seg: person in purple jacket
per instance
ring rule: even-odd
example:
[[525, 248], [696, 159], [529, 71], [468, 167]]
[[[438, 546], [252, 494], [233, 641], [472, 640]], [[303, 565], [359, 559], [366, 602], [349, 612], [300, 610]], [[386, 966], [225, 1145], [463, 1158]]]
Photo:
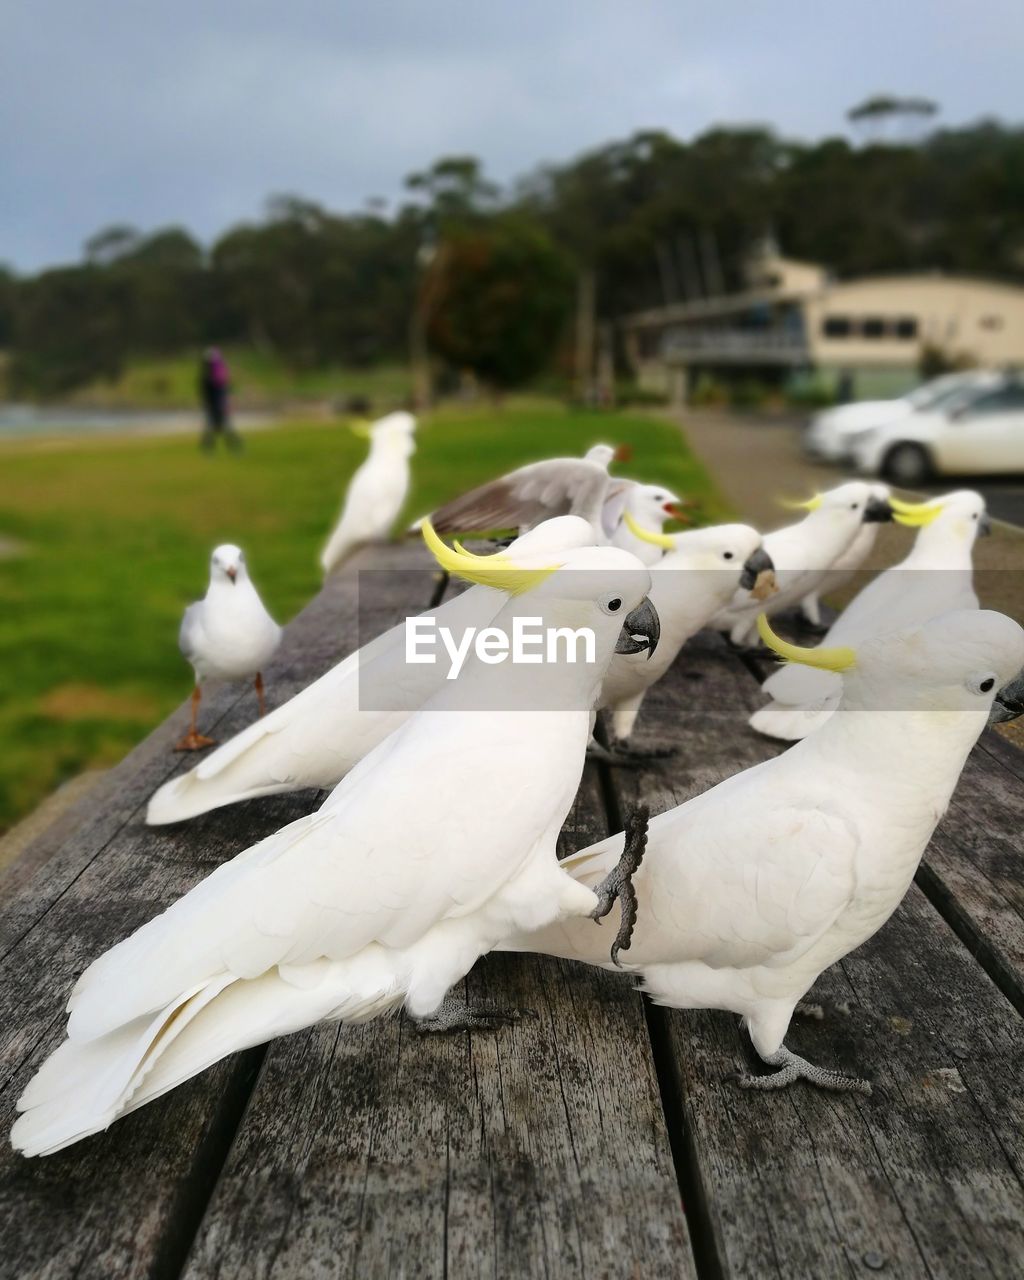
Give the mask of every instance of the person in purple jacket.
[[218, 435], [222, 435], [229, 448], [238, 452], [242, 446], [241, 438], [230, 423], [229, 402], [230, 385], [228, 368], [220, 349], [210, 346], [203, 353], [200, 369], [199, 384], [200, 397], [205, 416], [205, 421], [200, 443], [202, 448], [210, 452], [214, 449]]

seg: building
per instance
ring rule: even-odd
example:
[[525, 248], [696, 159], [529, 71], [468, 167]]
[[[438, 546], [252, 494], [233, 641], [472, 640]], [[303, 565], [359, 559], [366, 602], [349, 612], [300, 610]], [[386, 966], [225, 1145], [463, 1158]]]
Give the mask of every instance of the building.
[[627, 359], [642, 387], [667, 392], [677, 401], [685, 401], [701, 373], [723, 378], [752, 377], [783, 384], [811, 376], [834, 387], [842, 383], [857, 397], [899, 392], [916, 382], [929, 351], [952, 364], [997, 368], [1024, 365], [1024, 288], [985, 280], [932, 273], [867, 277], [848, 281], [833, 280], [821, 266], [783, 258], [770, 243], [764, 243], [748, 263], [744, 290], [732, 294], [698, 299], [632, 314], [620, 322]]

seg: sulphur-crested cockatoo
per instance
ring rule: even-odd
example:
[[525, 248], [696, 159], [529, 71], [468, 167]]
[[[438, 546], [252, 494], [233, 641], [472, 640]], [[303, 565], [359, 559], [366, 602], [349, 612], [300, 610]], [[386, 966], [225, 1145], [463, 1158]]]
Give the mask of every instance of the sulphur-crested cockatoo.
[[[949, 611], [979, 607], [973, 586], [972, 553], [976, 537], [988, 529], [984, 500], [974, 491], [960, 491], [918, 506], [891, 499], [896, 508], [895, 521], [919, 530], [911, 552], [901, 563], [876, 577], [851, 601], [822, 641], [828, 647], [858, 643], [866, 637], [915, 625]], [[748, 722], [756, 731], [784, 740], [801, 739], [826, 721], [839, 703], [843, 677], [827, 670], [794, 663], [773, 673], [762, 687], [773, 701], [756, 711]]]
[[665, 554], [651, 567], [651, 599], [660, 614], [661, 634], [657, 655], [639, 662], [631, 655], [615, 655], [603, 683], [599, 706], [610, 709], [614, 742], [612, 751], [592, 750], [592, 754], [612, 762], [627, 753], [621, 744], [629, 738], [646, 691], [667, 672], [686, 641], [704, 626], [739, 591], [765, 599], [772, 589], [772, 560], [764, 548], [761, 534], [749, 526], [735, 524], [708, 527], [670, 535], [648, 532], [627, 516], [628, 522], [638, 540], [654, 542]]
[[612, 461], [630, 456], [627, 449], [600, 444], [592, 447], [583, 458], [553, 458], [526, 465], [454, 499], [433, 513], [430, 521], [439, 533], [465, 533], [514, 528], [523, 531], [553, 516], [571, 514], [585, 519], [592, 528], [592, 542], [597, 546], [608, 540], [603, 518], [606, 501], [628, 486], [628, 482], [613, 480], [607, 472]]
[[733, 644], [746, 645], [754, 638], [757, 616], [761, 610], [771, 614], [795, 604], [816, 588], [826, 573], [847, 550], [864, 523], [886, 521], [892, 517], [889, 505], [872, 497], [870, 484], [855, 480], [818, 495], [802, 505], [808, 513], [799, 523], [766, 534], [763, 545], [775, 565], [776, 592], [765, 602], [751, 601], [748, 592], [738, 591], [735, 597], [712, 621], [713, 628], [728, 633]]
[[196, 675], [192, 698], [190, 732], [175, 746], [177, 751], [193, 751], [214, 745], [214, 740], [197, 732], [197, 717], [204, 684], [225, 681], [254, 680], [260, 716], [264, 713], [264, 687], [261, 672], [280, 644], [281, 629], [267, 611], [249, 576], [244, 554], [236, 545], [224, 544], [214, 550], [211, 557], [209, 586], [203, 599], [187, 607], [179, 631], [179, 648]]
[[650, 576], [634, 557], [616, 548], [583, 548], [544, 568], [523, 571], [501, 556], [477, 557], [448, 549], [426, 528], [446, 569], [509, 594], [493, 625], [514, 640], [519, 619], [530, 618], [548, 638], [556, 628], [589, 632], [593, 646], [583, 661], [570, 660], [568, 643], [549, 645], [540, 665], [478, 656], [350, 774], [319, 811], [290, 824], [221, 867], [173, 906], [94, 962], [76, 985], [69, 1004], [68, 1038], [43, 1065], [22, 1096], [11, 1142], [26, 1155], [48, 1154], [107, 1127], [117, 1117], [168, 1091], [232, 1052], [325, 1020], [362, 1021], [404, 1005], [416, 1019], [436, 1012], [449, 988], [503, 938], [575, 915], [603, 914], [620, 880], [594, 891], [560, 870], [555, 840], [574, 800], [583, 767], [593, 701], [615, 647], [656, 647], [657, 617], [646, 596]]
[[647, 566], [655, 565], [664, 555], [664, 545], [655, 538], [645, 539], [634, 532], [635, 527], [661, 536], [667, 520], [683, 516], [683, 505], [680, 499], [664, 486], [619, 481], [621, 488], [606, 500], [602, 518], [608, 544], [630, 551]]
[[[821, 627], [820, 600], [843, 587], [866, 562], [874, 548], [881, 522], [869, 521], [863, 523], [847, 549], [836, 561], [813, 590], [800, 603], [800, 611], [806, 622], [815, 628]], [[880, 504], [890, 502], [890, 486], [880, 482], [872, 482], [870, 486], [871, 495]]]
[[416, 418], [411, 414], [402, 410], [383, 417], [369, 427], [370, 448], [368, 456], [351, 478], [340, 517], [321, 555], [321, 565], [326, 576], [340, 567], [362, 545], [388, 538], [407, 495], [410, 477], [409, 460], [415, 449]]
[[[264, 718], [246, 728], [208, 756], [197, 767], [165, 783], [150, 799], [146, 821], [151, 825], [171, 824], [238, 801], [307, 788], [332, 789], [360, 760], [446, 683], [446, 664], [410, 664], [406, 662], [407, 627], [404, 621], [362, 647]], [[592, 531], [587, 521], [567, 515], [545, 522], [513, 543], [503, 554], [521, 568], [557, 562], [563, 553], [592, 543]], [[458, 638], [471, 627], [486, 627], [506, 601], [503, 593], [483, 582], [426, 612]]]
[[[842, 708], [822, 729], [778, 757], [749, 769], [650, 821], [645, 861], [633, 880], [639, 917], [625, 968], [638, 972], [654, 1001], [676, 1008], [722, 1009], [742, 1015], [759, 1057], [777, 1072], [738, 1079], [745, 1088], [771, 1089], [803, 1079], [827, 1088], [869, 1090], [868, 1084], [813, 1065], [789, 1051], [783, 1043], [793, 1011], [822, 972], [873, 935], [893, 913], [910, 885], [926, 846], [950, 799], [968, 754], [989, 719], [1011, 719], [1024, 711], [1024, 629], [993, 611], [948, 613], [917, 628], [871, 639], [853, 648], [802, 650], [777, 641], [763, 622], [762, 636], [787, 657], [846, 673]], [[510, 947], [606, 965], [608, 956], [584, 928], [568, 922], [515, 941]], [[585, 884], [598, 883], [624, 847], [621, 832], [566, 859], [562, 865]]]

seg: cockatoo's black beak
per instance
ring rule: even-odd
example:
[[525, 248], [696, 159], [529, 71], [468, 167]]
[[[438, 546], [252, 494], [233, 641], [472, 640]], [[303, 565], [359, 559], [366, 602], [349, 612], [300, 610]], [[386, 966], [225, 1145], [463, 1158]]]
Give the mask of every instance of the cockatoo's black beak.
[[750, 555], [744, 563], [739, 582], [741, 589], [746, 590], [753, 589], [760, 574], [767, 570], [774, 570], [774, 564], [769, 554], [762, 548], [758, 548]]
[[639, 605], [629, 613], [625, 620], [615, 648], [615, 653], [632, 654], [647, 651], [648, 661], [657, 647], [660, 636], [660, 622], [657, 610], [649, 598], [645, 597]]
[[1005, 723], [1024, 715], [1024, 671], [1002, 689], [996, 695], [989, 718], [989, 724]]
[[863, 523], [883, 523], [892, 521], [895, 512], [887, 500], [871, 497], [867, 502], [863, 519]]
[[987, 513], [982, 513], [979, 518], [978, 536], [990, 536], [992, 532], [992, 526], [990, 518]]

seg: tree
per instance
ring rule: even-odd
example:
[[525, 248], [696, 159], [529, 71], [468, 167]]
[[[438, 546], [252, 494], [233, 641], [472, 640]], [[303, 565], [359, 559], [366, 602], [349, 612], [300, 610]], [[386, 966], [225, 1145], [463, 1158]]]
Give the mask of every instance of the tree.
[[435, 288], [435, 302], [427, 324], [430, 346], [454, 368], [470, 370], [485, 383], [500, 391], [524, 384], [549, 362], [572, 300], [572, 264], [541, 227], [518, 214], [504, 214], [490, 219], [486, 225], [457, 229], [449, 235]]

